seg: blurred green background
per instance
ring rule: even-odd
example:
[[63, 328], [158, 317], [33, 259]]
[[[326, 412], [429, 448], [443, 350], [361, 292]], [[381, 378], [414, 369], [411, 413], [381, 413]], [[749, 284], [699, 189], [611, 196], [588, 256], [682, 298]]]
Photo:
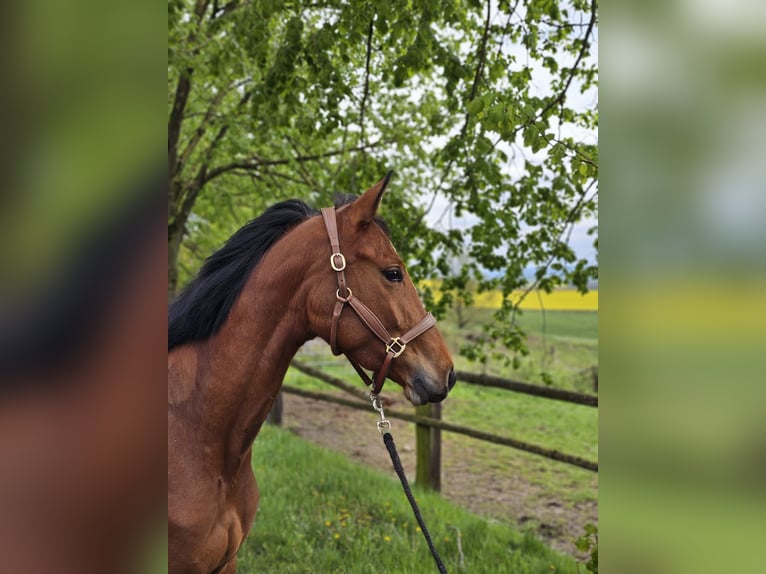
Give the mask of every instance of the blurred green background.
[[610, 3], [602, 10], [601, 33], [602, 170], [600, 309], [600, 553], [603, 572], [751, 572], [763, 570], [766, 503], [766, 436], [764, 356], [766, 345], [766, 274], [766, 167], [763, 135], [766, 131], [766, 5], [758, 2], [690, 2]]
[[152, 172], [161, 169], [165, 111], [160, 90], [164, 85], [166, 18], [165, 8], [143, 0], [135, 2], [96, 2], [81, 0], [63, 3], [44, 0], [29, 2], [12, 2], [5, 5], [0, 62], [4, 87], [0, 102], [0, 154], [5, 182], [0, 207], [0, 257], [4, 298], [28, 296], [69, 263], [71, 253], [91, 233], [96, 221], [117, 212], [141, 192], [135, 188]]

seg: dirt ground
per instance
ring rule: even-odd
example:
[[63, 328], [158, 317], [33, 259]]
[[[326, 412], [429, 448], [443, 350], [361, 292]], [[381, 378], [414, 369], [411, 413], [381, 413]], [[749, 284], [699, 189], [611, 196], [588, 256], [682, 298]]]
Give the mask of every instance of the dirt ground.
[[[595, 501], [574, 502], [558, 500], [542, 487], [524, 478], [523, 469], [513, 464], [511, 456], [508, 461], [497, 460], [497, 455], [488, 451], [486, 443], [471, 441], [471, 448], [466, 448], [465, 442], [456, 445], [450, 433], [444, 433], [442, 451], [442, 496], [447, 499], [477, 514], [509, 524], [523, 531], [530, 528], [555, 549], [581, 558], [573, 543], [583, 533], [585, 523], [597, 524], [597, 505]], [[377, 415], [371, 410], [366, 412], [292, 395], [284, 394], [283, 426], [310, 441], [344, 454], [354, 460], [395, 476], [390, 459], [375, 425]], [[415, 440], [414, 425], [394, 418], [392, 431], [407, 477], [414, 482], [415, 466]]]

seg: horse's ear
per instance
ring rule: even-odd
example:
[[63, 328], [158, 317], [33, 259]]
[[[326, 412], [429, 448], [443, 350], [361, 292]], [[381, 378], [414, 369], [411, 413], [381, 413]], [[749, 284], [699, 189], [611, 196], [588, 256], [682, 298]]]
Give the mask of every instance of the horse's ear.
[[370, 188], [351, 205], [351, 209], [354, 221], [358, 227], [362, 228], [368, 226], [372, 221], [377, 212], [381, 199], [391, 177], [393, 172], [389, 172], [385, 177]]

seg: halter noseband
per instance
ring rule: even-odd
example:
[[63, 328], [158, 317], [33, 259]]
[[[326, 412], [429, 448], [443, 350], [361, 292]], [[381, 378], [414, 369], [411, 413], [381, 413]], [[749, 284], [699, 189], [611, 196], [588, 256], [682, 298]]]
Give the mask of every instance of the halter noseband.
[[406, 348], [407, 344], [435, 325], [436, 320], [429, 312], [414, 326], [403, 335], [396, 337], [392, 337], [378, 318], [370, 309], [355, 297], [347, 284], [344, 271], [346, 267], [346, 260], [340, 249], [335, 209], [334, 207], [320, 209], [331, 246], [330, 267], [336, 272], [338, 287], [335, 306], [333, 311], [330, 336], [330, 343], [333, 354], [337, 355], [341, 353], [337, 346], [337, 335], [338, 323], [344, 307], [348, 304], [367, 328], [371, 330], [385, 345], [386, 355], [380, 370], [374, 373], [374, 382], [364, 371], [359, 364], [346, 355], [347, 358], [365, 383], [372, 386], [373, 393], [378, 394], [381, 390], [390, 369], [393, 359], [400, 356]]

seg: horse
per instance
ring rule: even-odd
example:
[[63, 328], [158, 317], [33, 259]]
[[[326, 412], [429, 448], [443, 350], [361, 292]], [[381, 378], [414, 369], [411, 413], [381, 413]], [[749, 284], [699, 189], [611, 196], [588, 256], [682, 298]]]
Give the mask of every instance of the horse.
[[207, 259], [199, 274], [169, 307], [168, 352], [168, 554], [170, 574], [235, 574], [237, 552], [246, 538], [256, 514], [259, 494], [251, 463], [251, 447], [276, 398], [292, 357], [305, 342], [318, 336], [329, 343], [336, 354], [344, 353], [361, 374], [363, 368], [376, 372], [375, 381], [367, 379], [377, 393], [387, 377], [402, 386], [404, 395], [414, 406], [443, 400], [456, 382], [452, 358], [431, 314], [426, 313], [415, 287], [390, 240], [387, 226], [376, 213], [391, 174], [350, 203], [322, 210], [322, 216], [302, 202], [293, 199], [274, 205], [234, 234], [220, 250]]

